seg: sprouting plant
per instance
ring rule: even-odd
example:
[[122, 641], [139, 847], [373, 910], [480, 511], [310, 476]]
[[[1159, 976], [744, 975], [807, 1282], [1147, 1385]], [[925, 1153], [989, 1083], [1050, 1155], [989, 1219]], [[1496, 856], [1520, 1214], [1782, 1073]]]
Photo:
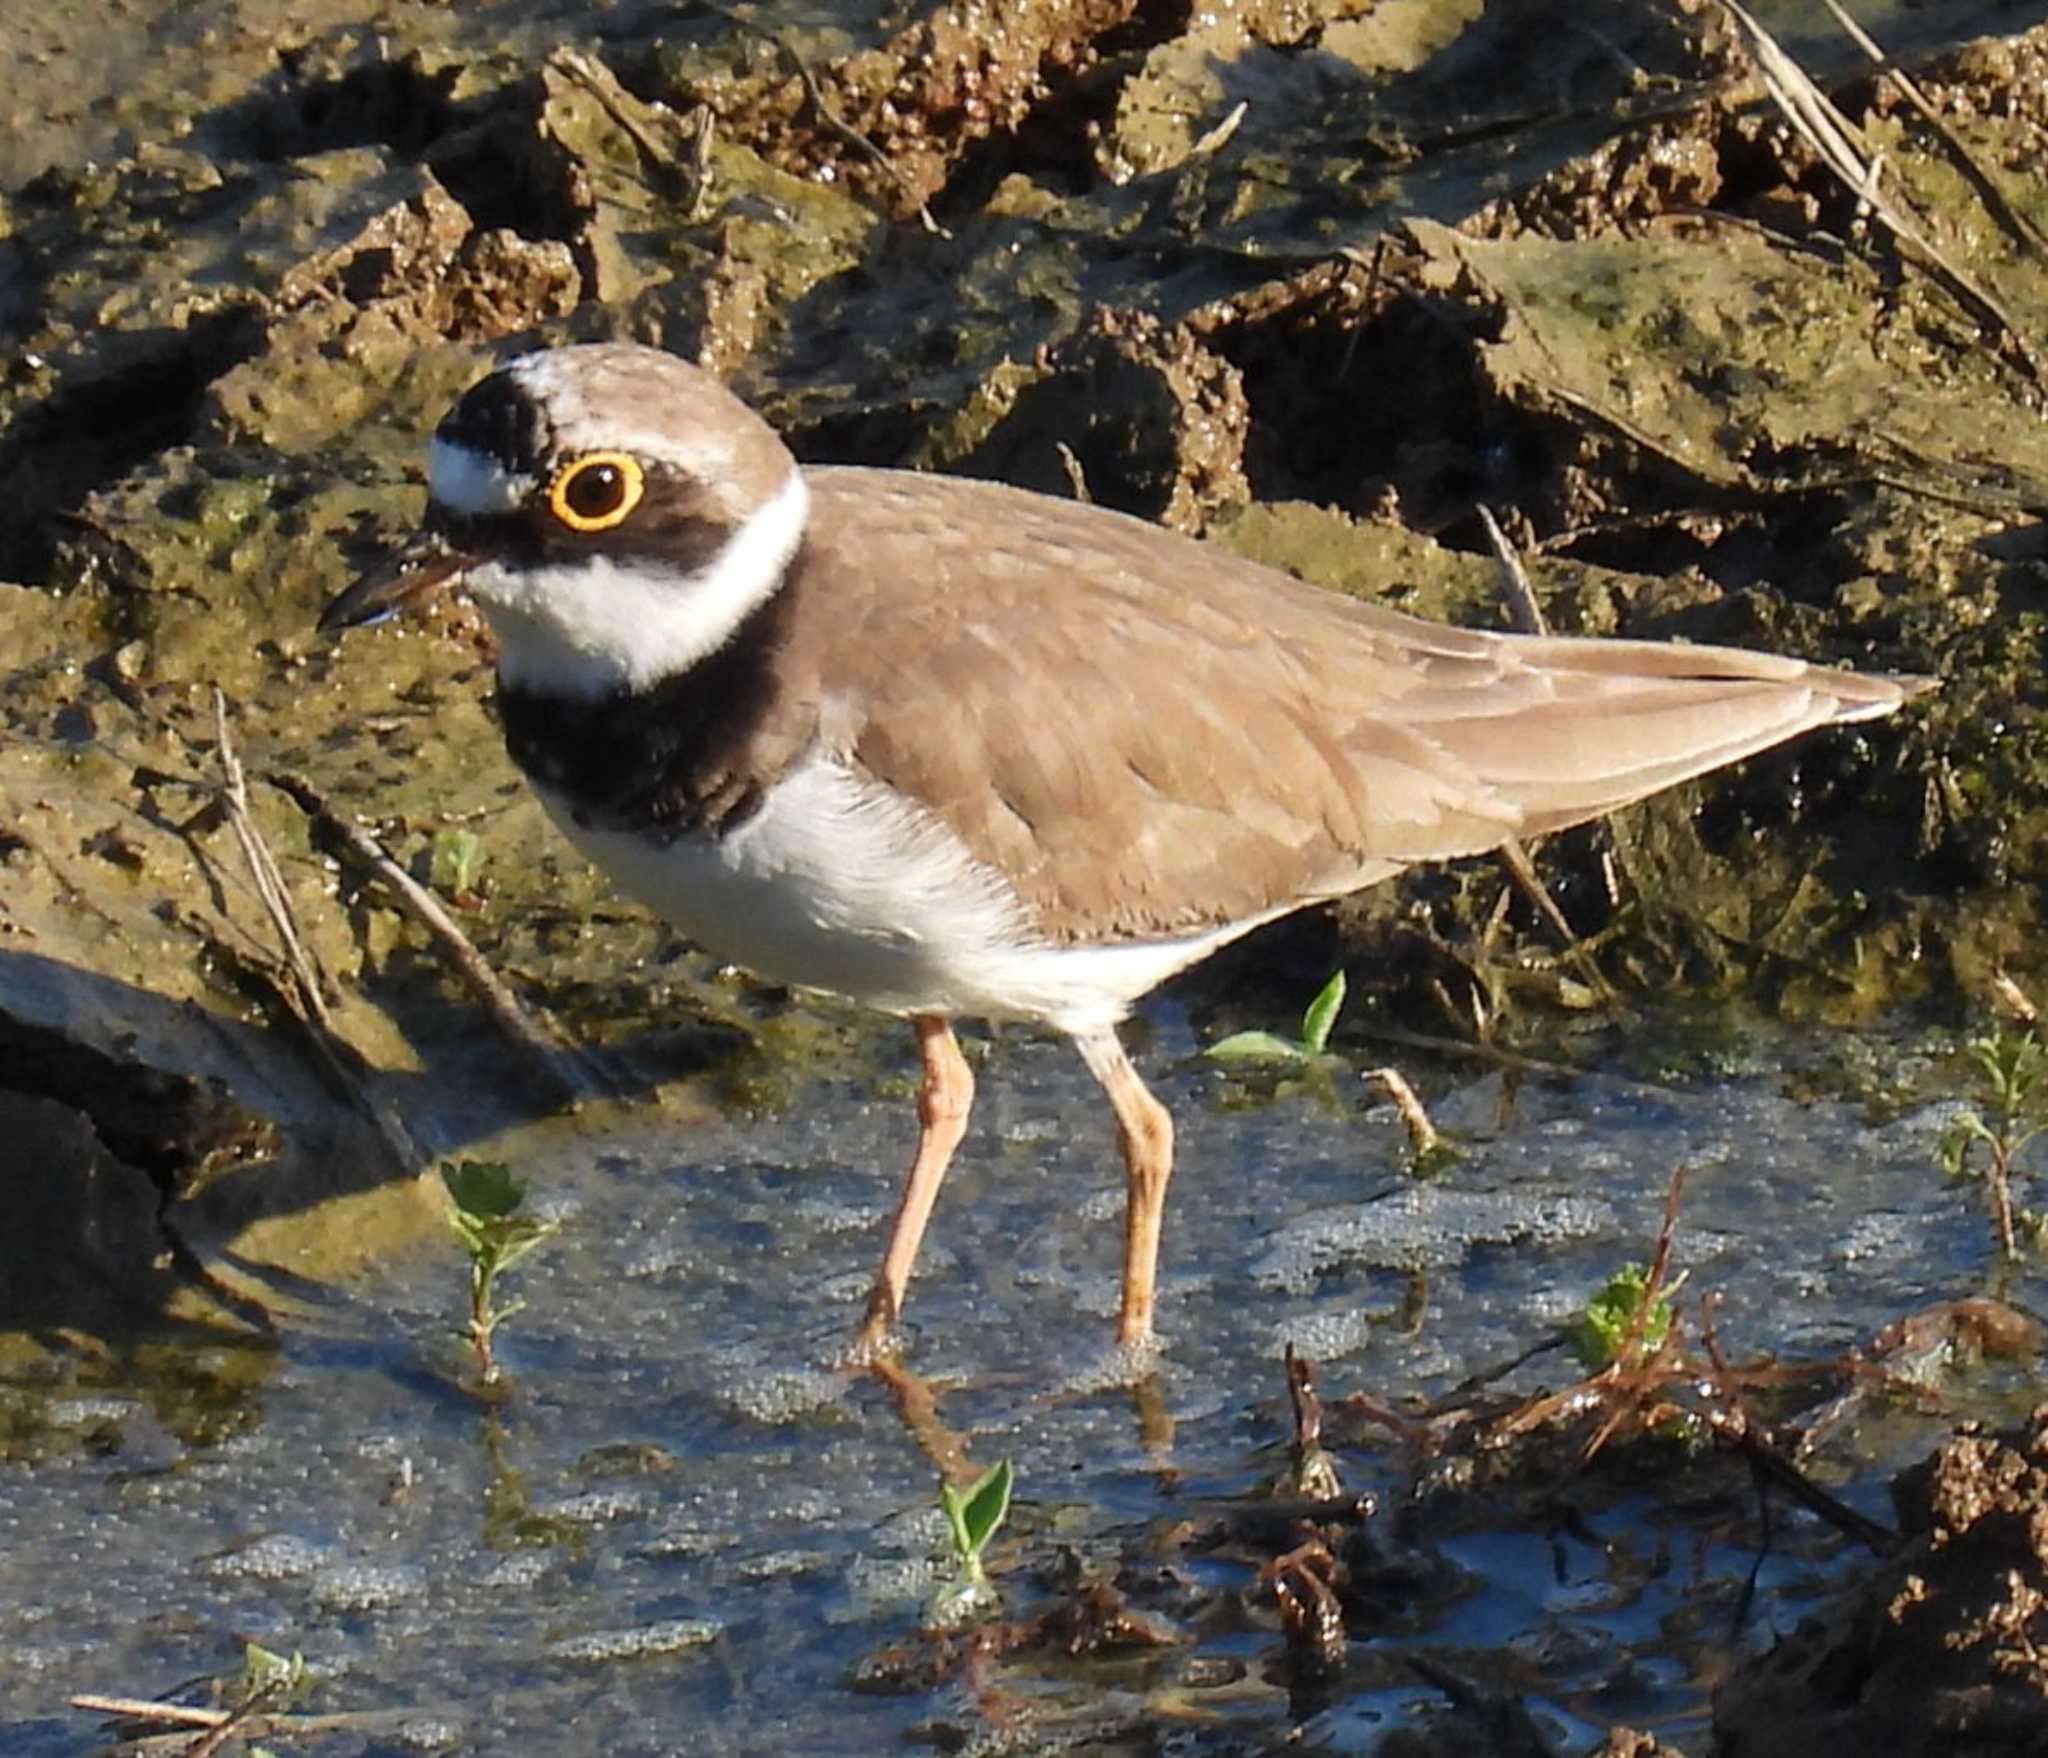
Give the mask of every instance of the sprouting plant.
[[450, 1224], [469, 1256], [471, 1268], [471, 1312], [464, 1334], [476, 1352], [482, 1384], [495, 1387], [502, 1375], [494, 1355], [494, 1333], [499, 1324], [524, 1307], [520, 1300], [500, 1307], [495, 1301], [496, 1278], [540, 1245], [559, 1225], [558, 1219], [522, 1212], [527, 1188], [500, 1163], [466, 1161], [442, 1167], [441, 1175], [451, 1200]]
[[996, 1463], [964, 1492], [949, 1482], [941, 1482], [940, 1499], [954, 1547], [956, 1566], [962, 1578], [980, 1587], [988, 1584], [982, 1553], [1006, 1518], [1013, 1489], [1013, 1470], [1008, 1460]]
[[435, 890], [452, 899], [460, 899], [472, 895], [476, 876], [482, 864], [483, 850], [482, 841], [475, 832], [464, 828], [443, 829], [434, 836], [429, 851], [429, 881]]
[[[228, 1711], [228, 1719], [187, 1749], [197, 1751], [210, 1739], [217, 1741], [229, 1730], [255, 1731], [257, 1717], [271, 1718], [302, 1695], [307, 1681], [307, 1669], [302, 1653], [295, 1650], [288, 1658], [251, 1641], [245, 1641], [241, 1668], [233, 1680], [223, 1681], [222, 1692]], [[252, 1758], [274, 1758], [272, 1747], [254, 1742], [247, 1748]], [[290, 1721], [287, 1717], [283, 1722], [266, 1720], [265, 1725], [278, 1728]]]
[[[2021, 1233], [2036, 1241], [2048, 1226], [2042, 1217], [2015, 1206], [2011, 1184], [2019, 1154], [2048, 1124], [2042, 1105], [2044, 1062], [2042, 1042], [2032, 1031], [2000, 1029], [1969, 1042], [1966, 1049], [1983, 1074], [1982, 1107], [1960, 1110], [1944, 1133], [1937, 1159], [1952, 1179], [1982, 1178], [1987, 1186], [2002, 1255], [2009, 1263], [2019, 1258]], [[1981, 1167], [1972, 1165], [1972, 1149], [1981, 1145], [1985, 1151]]]
[[1659, 1289], [1652, 1290], [1650, 1269], [1631, 1262], [1617, 1271], [1589, 1301], [1570, 1338], [1571, 1352], [1589, 1373], [1599, 1373], [1617, 1360], [1641, 1320], [1637, 1346], [1645, 1357], [1660, 1348], [1669, 1332], [1673, 1315], [1672, 1298], [1683, 1285], [1689, 1272], [1682, 1272]]
[[1303, 1015], [1301, 1036], [1298, 1040], [1259, 1030], [1237, 1032], [1208, 1047], [1206, 1054], [1216, 1059], [1260, 1059], [1307, 1063], [1325, 1055], [1330, 1034], [1346, 995], [1347, 983], [1343, 969], [1337, 970], [1309, 1004]]
[[954, 1556], [955, 1577], [934, 1599], [927, 1621], [935, 1627], [950, 1627], [994, 1605], [997, 1597], [982, 1560], [986, 1548], [1007, 1517], [1015, 1478], [1009, 1460], [996, 1463], [964, 1491], [942, 1479], [939, 1490], [940, 1506], [946, 1518]]
[[269, 1703], [291, 1699], [301, 1691], [306, 1681], [307, 1670], [303, 1654], [295, 1650], [288, 1658], [249, 1640], [244, 1644], [243, 1663], [239, 1676], [227, 1687], [227, 1694], [239, 1709], [260, 1700]]

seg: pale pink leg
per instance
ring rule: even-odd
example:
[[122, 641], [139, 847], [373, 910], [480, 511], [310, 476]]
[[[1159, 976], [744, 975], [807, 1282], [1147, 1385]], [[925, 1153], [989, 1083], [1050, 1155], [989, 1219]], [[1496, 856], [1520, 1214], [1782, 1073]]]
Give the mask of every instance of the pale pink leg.
[[1173, 1127], [1170, 1115], [1145, 1087], [1112, 1030], [1077, 1037], [1076, 1042], [1090, 1069], [1108, 1094], [1117, 1115], [1127, 1174], [1127, 1205], [1119, 1339], [1125, 1345], [1144, 1344], [1152, 1337], [1157, 1263], [1166, 1193], [1172, 1170]]
[[913, 1020], [923, 1064], [923, 1082], [919, 1100], [920, 1140], [902, 1191], [882, 1266], [870, 1297], [860, 1335], [863, 1342], [871, 1345], [885, 1336], [899, 1318], [916, 1256], [948, 1164], [965, 1132], [974, 1092], [974, 1079], [945, 1018], [920, 1015]]

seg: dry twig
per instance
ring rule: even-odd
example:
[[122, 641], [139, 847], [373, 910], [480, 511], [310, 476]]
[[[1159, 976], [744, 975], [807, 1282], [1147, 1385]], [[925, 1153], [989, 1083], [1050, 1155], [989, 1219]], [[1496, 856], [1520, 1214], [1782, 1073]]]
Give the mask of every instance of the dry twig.
[[258, 895], [278, 937], [292, 978], [297, 1012], [324, 1033], [332, 1025], [325, 980], [305, 946], [279, 869], [251, 816], [245, 774], [235, 749], [224, 694], [216, 687], [214, 697], [218, 758], [223, 776], [221, 795], [229, 824], [242, 851]]
[[1416, 1092], [1398, 1068], [1388, 1065], [1366, 1071], [1364, 1078], [1380, 1084], [1394, 1105], [1408, 1133], [1412, 1153], [1419, 1159], [1432, 1158], [1443, 1151], [1444, 1143]]
[[228, 822], [243, 853], [257, 891], [283, 949], [291, 988], [276, 991], [303, 1026], [305, 1039], [324, 1074], [378, 1132], [399, 1168], [410, 1172], [420, 1164], [420, 1153], [394, 1111], [374, 1099], [357, 1073], [356, 1060], [334, 1030], [324, 976], [304, 942], [283, 877], [250, 812], [246, 776], [234, 745], [224, 693], [214, 690], [218, 759], [224, 776], [219, 793]]
[[805, 90], [807, 98], [824, 124], [878, 166], [916, 204], [915, 212], [926, 233], [949, 241], [953, 235], [937, 221], [910, 181], [877, 143], [838, 115], [827, 101], [821, 83], [803, 55], [778, 32], [710, 0], [698, 0], [699, 4], [741, 30], [761, 38], [771, 44], [792, 67]]
[[368, 831], [336, 812], [310, 783], [298, 776], [279, 774], [266, 777], [329, 833], [421, 923], [462, 981], [475, 995], [504, 1039], [567, 1098], [579, 1097], [595, 1084], [572, 1053], [541, 1028], [491, 968], [430, 890], [421, 885], [394, 860]]
[[217, 1728], [231, 1719], [231, 1712], [219, 1709], [124, 1696], [93, 1693], [77, 1693], [67, 1700], [69, 1706], [82, 1711], [133, 1720], [155, 1721], [206, 1729]]
[[1822, 0], [1845, 33], [1883, 72], [1919, 114], [1960, 174], [1970, 183], [1988, 212], [2022, 249], [2038, 256], [2048, 254], [2048, 234], [2013, 206], [1949, 127], [1916, 82], [1888, 56], [1838, 0]]
[[1720, 0], [1746, 41], [1764, 88], [1794, 131], [1854, 194], [1865, 210], [1892, 234], [1902, 260], [1923, 270], [2000, 340], [1991, 355], [2039, 385], [2045, 377], [2018, 324], [1972, 276], [1952, 263], [1884, 192], [1882, 156], [1866, 152], [1856, 128], [1783, 48], [1736, 0]]
[[1512, 628], [1519, 633], [1538, 636], [1548, 635], [1550, 631], [1524, 564], [1488, 507], [1482, 502], [1475, 505], [1475, 511], [1486, 534], [1496, 562]]

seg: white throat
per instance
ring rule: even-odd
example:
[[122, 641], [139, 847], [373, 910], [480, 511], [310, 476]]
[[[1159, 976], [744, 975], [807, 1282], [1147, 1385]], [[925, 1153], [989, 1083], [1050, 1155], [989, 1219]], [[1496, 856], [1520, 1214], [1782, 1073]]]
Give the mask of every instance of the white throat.
[[[468, 570], [464, 583], [482, 606], [498, 640], [498, 674], [506, 684], [542, 693], [593, 698], [619, 690], [638, 691], [688, 669], [723, 646], [750, 614], [776, 591], [803, 535], [809, 496], [803, 473], [793, 466], [780, 489], [742, 522], [714, 558], [692, 574], [664, 568], [652, 558], [621, 560], [593, 553], [574, 562], [519, 569], [492, 562]], [[436, 454], [435, 497], [444, 500], [442, 461]]]

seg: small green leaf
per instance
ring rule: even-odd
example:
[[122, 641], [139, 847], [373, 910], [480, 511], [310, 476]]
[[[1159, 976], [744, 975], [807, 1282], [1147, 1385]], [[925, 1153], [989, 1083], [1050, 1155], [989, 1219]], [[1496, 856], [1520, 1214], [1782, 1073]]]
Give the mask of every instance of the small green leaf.
[[431, 844], [429, 860], [429, 881], [436, 890], [451, 896], [469, 891], [481, 864], [482, 841], [473, 830], [456, 828], [443, 830], [435, 835]]
[[294, 1692], [304, 1683], [306, 1669], [303, 1654], [295, 1650], [289, 1658], [253, 1642], [245, 1642], [241, 1673], [234, 1690], [238, 1700], [245, 1702], [261, 1694]]
[[1319, 1056], [1324, 1052], [1332, 1029], [1347, 994], [1347, 980], [1344, 971], [1339, 968], [1309, 1005], [1303, 1016], [1302, 1044], [1309, 1056]]
[[490, 1242], [496, 1269], [502, 1271], [516, 1265], [548, 1238], [558, 1228], [557, 1220], [534, 1217], [518, 1217], [508, 1223]]
[[1013, 1471], [1009, 1461], [1003, 1459], [983, 1474], [965, 1495], [962, 1519], [962, 1526], [970, 1551], [978, 1557], [1006, 1517], [1013, 1489]]
[[956, 1557], [964, 1564], [972, 1561], [974, 1554], [968, 1536], [964, 1516], [965, 1496], [949, 1482], [942, 1479], [939, 1488], [940, 1506], [947, 1520]]
[[1006, 1459], [990, 1469], [964, 1492], [942, 1479], [939, 1491], [940, 1504], [946, 1518], [962, 1580], [973, 1585], [986, 1583], [981, 1553], [1006, 1516], [1013, 1486], [1013, 1470]]
[[1264, 1031], [1245, 1031], [1230, 1035], [1207, 1048], [1205, 1055], [1220, 1060], [1276, 1060], [1298, 1062], [1305, 1059], [1307, 1052], [1301, 1043]]
[[[1596, 1373], [1611, 1364], [1622, 1349], [1648, 1297], [1649, 1270], [1632, 1262], [1620, 1268], [1590, 1300], [1572, 1338], [1571, 1349], [1583, 1366]], [[1654, 1302], [1642, 1327], [1641, 1345], [1648, 1352], [1662, 1345], [1672, 1323], [1672, 1306], [1666, 1295], [1677, 1290], [1675, 1281]]]
[[1996, 1149], [1997, 1137], [1975, 1112], [1963, 1111], [1952, 1117], [1937, 1146], [1936, 1160], [1950, 1180], [1962, 1180], [1976, 1176], [1969, 1164], [1970, 1149], [1981, 1142]]
[[502, 1163], [465, 1161], [441, 1167], [441, 1176], [458, 1212], [471, 1223], [510, 1217], [524, 1201], [527, 1187]]

